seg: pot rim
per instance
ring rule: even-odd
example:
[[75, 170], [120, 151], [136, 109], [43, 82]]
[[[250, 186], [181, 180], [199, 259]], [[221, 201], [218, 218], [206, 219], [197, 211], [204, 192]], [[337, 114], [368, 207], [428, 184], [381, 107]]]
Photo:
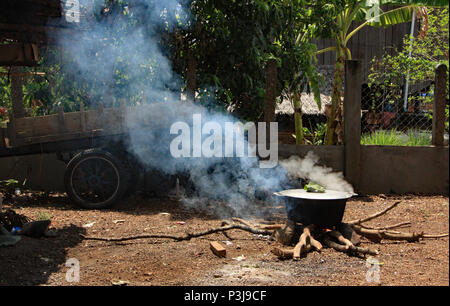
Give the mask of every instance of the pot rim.
[[327, 189], [323, 193], [309, 192], [303, 189], [288, 189], [278, 192], [274, 192], [274, 195], [283, 197], [287, 197], [303, 199], [316, 200], [339, 200], [348, 199], [358, 194], [352, 193], [346, 192]]

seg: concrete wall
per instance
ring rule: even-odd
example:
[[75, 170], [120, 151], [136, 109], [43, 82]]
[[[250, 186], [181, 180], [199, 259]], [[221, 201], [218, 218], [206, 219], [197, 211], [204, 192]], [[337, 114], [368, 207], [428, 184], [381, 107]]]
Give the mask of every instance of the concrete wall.
[[[361, 171], [359, 185], [355, 186], [358, 192], [363, 194], [394, 193], [400, 194], [409, 193], [442, 194], [449, 195], [449, 147], [406, 147], [384, 146], [361, 146], [361, 156], [360, 163]], [[332, 167], [335, 171], [344, 172], [344, 146], [310, 146], [280, 145], [279, 152], [280, 157], [287, 157], [294, 154], [303, 157], [310, 151], [314, 152], [320, 157], [320, 162], [327, 166]]]
[[449, 191], [449, 147], [402, 147], [380, 146], [361, 146], [361, 177], [359, 189], [365, 193], [417, 193], [444, 194], [448, 195]]
[[[380, 146], [361, 146], [361, 177], [358, 192], [366, 194], [387, 193], [413, 193], [442, 194], [449, 195], [449, 147], [402, 147]], [[44, 154], [16, 157], [0, 158], [0, 180], [12, 178], [22, 180], [27, 178], [27, 182], [30, 187], [46, 190], [64, 191], [63, 180], [65, 165], [62, 161], [57, 160], [55, 154]], [[327, 146], [291, 145], [279, 144], [279, 158], [286, 158], [293, 155], [304, 157], [309, 151], [313, 151], [320, 159], [320, 163], [339, 172], [344, 172], [344, 146]]]

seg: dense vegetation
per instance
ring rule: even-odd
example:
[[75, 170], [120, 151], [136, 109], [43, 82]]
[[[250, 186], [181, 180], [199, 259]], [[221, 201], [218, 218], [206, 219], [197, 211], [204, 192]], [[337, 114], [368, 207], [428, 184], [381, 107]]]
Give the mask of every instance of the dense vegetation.
[[[287, 87], [293, 88], [299, 84], [311, 85], [317, 94], [319, 78], [314, 69], [314, 58], [315, 46], [307, 41], [298, 43], [314, 19], [316, 30], [307, 32], [311, 36], [326, 36], [329, 29], [327, 1], [288, 0], [284, 1], [259, 0], [255, 1], [217, 1], [197, 0], [180, 2], [185, 8], [186, 16], [181, 16], [183, 11], [178, 9], [175, 23], [149, 22], [141, 5], [146, 5], [153, 9], [154, 1], [132, 1], [107, 1], [102, 9], [86, 16], [83, 21], [87, 24], [94, 22], [113, 25], [107, 30], [87, 39], [100, 42], [88, 51], [95, 54], [99, 69], [90, 73], [89, 78], [80, 76], [80, 72], [73, 69], [73, 63], [83, 59], [84, 54], [76, 55], [72, 52], [67, 53], [63, 48], [51, 46], [40, 49], [42, 56], [38, 68], [25, 68], [26, 72], [40, 71], [45, 73], [26, 76], [24, 88], [24, 102], [33, 114], [47, 114], [55, 111], [60, 104], [67, 111], [77, 110], [81, 101], [88, 107], [100, 101], [107, 105], [116, 104], [122, 98], [133, 104], [142, 102], [145, 87], [175, 91], [185, 90], [187, 62], [190, 56], [196, 62], [198, 98], [201, 103], [217, 110], [233, 108], [242, 119], [255, 120], [261, 118], [265, 91], [265, 65], [270, 58], [276, 59], [279, 68], [277, 89], [279, 94]], [[162, 80], [158, 70], [158, 59], [149, 51], [139, 68], [140, 73], [129, 74], [130, 54], [126, 39], [137, 27], [144, 28], [140, 35], [150, 38], [170, 61], [171, 66], [176, 73], [172, 78]], [[2, 67], [0, 81], [0, 105], [10, 110], [10, 91], [7, 67]], [[305, 77], [299, 78], [299, 72], [303, 72]], [[104, 61], [114, 55], [114, 60]], [[159, 16], [168, 20], [168, 16]]]

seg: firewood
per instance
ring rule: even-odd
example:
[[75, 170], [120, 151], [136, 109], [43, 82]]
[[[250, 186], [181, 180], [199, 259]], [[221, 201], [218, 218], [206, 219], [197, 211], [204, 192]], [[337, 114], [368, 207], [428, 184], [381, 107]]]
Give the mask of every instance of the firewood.
[[249, 227], [254, 227], [254, 225], [247, 221], [240, 218], [234, 217], [233, 216], [232, 220], [243, 224]]
[[397, 224], [381, 227], [372, 227], [367, 225], [361, 224], [357, 224], [360, 226], [367, 229], [380, 230], [388, 230], [408, 226], [412, 223], [408, 222], [402, 222]]
[[339, 242], [344, 245], [347, 250], [354, 246], [352, 242], [344, 237], [340, 232], [336, 231], [330, 231], [326, 234], [337, 239], [338, 241]]
[[352, 254], [362, 254], [377, 255], [380, 253], [376, 250], [372, 250], [367, 248], [358, 247], [353, 245], [351, 247], [347, 248], [347, 246], [332, 241], [325, 235], [323, 239], [324, 244], [328, 246], [329, 247], [341, 252], [344, 252]]
[[310, 228], [313, 226], [308, 226], [304, 227], [303, 232], [300, 236], [299, 241], [294, 248], [293, 253], [293, 259], [296, 260], [300, 259], [300, 256], [306, 252], [307, 246], [308, 245], [310, 245], [311, 233]]
[[371, 220], [381, 216], [385, 214], [389, 211], [396, 207], [396, 206], [402, 202], [398, 201], [396, 202], [382, 211], [376, 213], [365, 218], [351, 221], [345, 223], [352, 225], [357, 225]]
[[160, 234], [138, 235], [126, 237], [109, 238], [103, 237], [93, 237], [87, 236], [80, 234], [84, 239], [89, 240], [105, 241], [114, 242], [119, 242], [140, 239], [149, 239], [153, 238], [170, 239], [178, 241], [190, 240], [190, 239], [215, 233], [222, 232], [234, 229], [238, 229], [259, 235], [269, 235], [273, 233], [270, 231], [262, 230], [238, 224], [231, 224], [231, 225], [214, 228], [207, 230], [195, 233], [187, 233], [181, 236], [170, 235]]
[[321, 251], [323, 247], [322, 244], [311, 236], [310, 238], [310, 242], [311, 246], [315, 248], [316, 250], [320, 252]]
[[[294, 254], [294, 249], [287, 249], [279, 248], [275, 248], [270, 251], [280, 259], [292, 259]], [[309, 243], [305, 248], [305, 253], [311, 251], [312, 247]]]
[[352, 244], [356, 246], [360, 244], [361, 240], [361, 236], [355, 232], [355, 231], [352, 227], [352, 226], [346, 223], [341, 223], [337, 228], [337, 229], [344, 237], [352, 242]]
[[269, 230], [275, 230], [280, 229], [285, 225], [279, 224], [272, 224], [270, 225], [259, 225], [258, 227], [262, 229]]
[[369, 229], [358, 226], [354, 225], [356, 226], [353, 226], [356, 232], [369, 239], [373, 238], [374, 237], [379, 237], [380, 241], [383, 239], [392, 240], [405, 240], [409, 242], [413, 242], [417, 241], [422, 238], [424, 238], [424, 233], [407, 233], [397, 232], [385, 230], [377, 230]]

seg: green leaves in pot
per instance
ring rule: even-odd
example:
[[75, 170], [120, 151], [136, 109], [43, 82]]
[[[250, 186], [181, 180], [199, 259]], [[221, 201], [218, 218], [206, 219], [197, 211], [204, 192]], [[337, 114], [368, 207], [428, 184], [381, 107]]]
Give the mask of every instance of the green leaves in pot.
[[322, 186], [316, 183], [311, 182], [304, 186], [304, 190], [306, 190], [308, 192], [320, 193], [324, 193], [325, 192], [325, 188]]

